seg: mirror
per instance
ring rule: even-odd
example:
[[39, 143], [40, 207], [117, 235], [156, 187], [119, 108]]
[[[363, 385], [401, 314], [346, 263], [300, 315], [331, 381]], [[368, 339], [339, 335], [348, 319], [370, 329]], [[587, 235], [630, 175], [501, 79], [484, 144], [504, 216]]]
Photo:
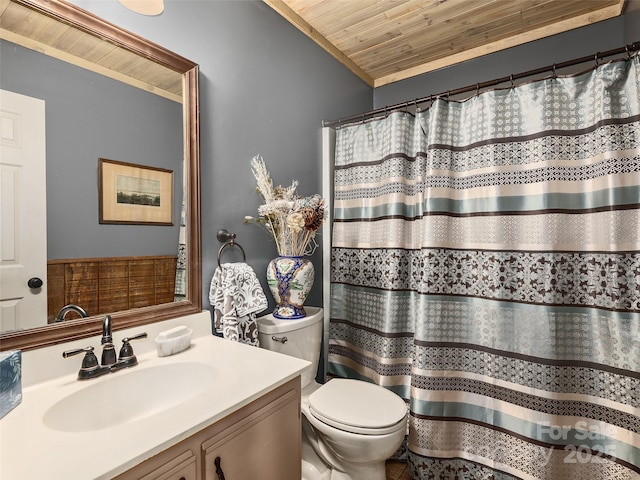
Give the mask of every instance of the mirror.
[[[2, 38], [65, 60], [88, 69], [154, 92], [181, 97], [183, 115], [184, 195], [186, 214], [186, 300], [116, 312], [112, 314], [114, 330], [132, 327], [198, 312], [201, 308], [200, 193], [199, 149], [198, 65], [166, 49], [118, 27], [65, 1], [29, 0], [5, 0], [0, 5]], [[0, 346], [1, 350], [16, 349], [27, 350], [101, 333], [101, 317], [91, 317], [84, 319], [72, 320], [31, 329], [0, 334]], [[47, 44], [46, 39], [56, 37], [58, 44]], [[100, 51], [99, 61], [90, 57]], [[23, 38], [17, 42], [15, 35], [19, 35]]]

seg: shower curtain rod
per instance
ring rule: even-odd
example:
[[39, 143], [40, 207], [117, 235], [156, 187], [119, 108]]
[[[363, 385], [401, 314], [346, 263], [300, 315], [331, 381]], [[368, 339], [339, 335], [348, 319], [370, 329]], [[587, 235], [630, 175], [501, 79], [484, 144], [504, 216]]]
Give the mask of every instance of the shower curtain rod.
[[363, 122], [376, 116], [384, 113], [385, 115], [401, 109], [405, 109], [411, 106], [417, 106], [422, 103], [430, 102], [442, 97], [448, 98], [457, 95], [474, 91], [478, 92], [483, 89], [496, 86], [503, 83], [509, 82], [513, 85], [514, 81], [531, 76], [549, 72], [552, 72], [555, 76], [558, 69], [564, 68], [591, 61], [595, 61], [597, 67], [599, 59], [626, 53], [629, 59], [632, 52], [640, 51], [640, 41], [618, 48], [603, 52], [598, 52], [593, 55], [583, 57], [523, 72], [492, 80], [471, 85], [429, 96], [376, 109], [368, 112], [341, 118], [337, 120], [329, 121], [323, 121], [323, 127], [329, 127], [333, 128], [357, 121]]

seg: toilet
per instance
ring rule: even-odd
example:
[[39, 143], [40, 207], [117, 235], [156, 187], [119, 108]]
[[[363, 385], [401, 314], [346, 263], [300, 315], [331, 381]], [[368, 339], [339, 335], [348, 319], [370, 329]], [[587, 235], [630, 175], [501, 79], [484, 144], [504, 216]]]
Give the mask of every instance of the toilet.
[[320, 353], [323, 325], [323, 309], [304, 306], [308, 316], [295, 320], [278, 319], [270, 315], [257, 318], [260, 347], [310, 361], [311, 365], [302, 373], [302, 480], [386, 480], [385, 461], [395, 453], [402, 443], [406, 432], [407, 408], [403, 399], [394, 393], [380, 386], [360, 380], [335, 378], [322, 385], [318, 384], [315, 379]]

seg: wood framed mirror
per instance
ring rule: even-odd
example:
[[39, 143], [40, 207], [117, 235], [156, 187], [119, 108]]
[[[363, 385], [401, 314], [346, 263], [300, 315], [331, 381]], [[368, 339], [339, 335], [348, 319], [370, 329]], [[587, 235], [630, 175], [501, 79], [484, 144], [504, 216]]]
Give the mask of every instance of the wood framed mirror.
[[[183, 119], [183, 139], [186, 266], [186, 294], [183, 300], [110, 313], [114, 330], [134, 327], [199, 312], [202, 308], [200, 181], [198, 65], [156, 44], [123, 29], [63, 0], [3, 0], [0, 4], [0, 28], [2, 39], [14, 42], [19, 35], [27, 47], [50, 55], [53, 50], [62, 51], [62, 59], [96, 72], [120, 80], [131, 79], [132, 85], [152, 91], [163, 90], [169, 95], [181, 96]], [[20, 349], [27, 350], [101, 334], [101, 315], [0, 334], [0, 350]], [[108, 57], [114, 59], [106, 65], [91, 58], [90, 52], [109, 50]], [[74, 49], [71, 45], [86, 47]]]

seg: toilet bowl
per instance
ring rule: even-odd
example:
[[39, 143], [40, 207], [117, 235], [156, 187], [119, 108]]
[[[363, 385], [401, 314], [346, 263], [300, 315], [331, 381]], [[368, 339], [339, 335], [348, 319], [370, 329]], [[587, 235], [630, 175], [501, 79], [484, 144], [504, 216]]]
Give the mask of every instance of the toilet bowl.
[[323, 309], [306, 306], [307, 316], [297, 320], [282, 320], [269, 315], [257, 319], [260, 343], [261, 347], [307, 360], [313, 363], [302, 373], [302, 460], [303, 480], [385, 480], [385, 461], [395, 453], [400, 446], [406, 433], [407, 409], [404, 400], [394, 393], [380, 386], [365, 381], [349, 379], [333, 379], [322, 385], [314, 381], [319, 359], [322, 331]]

